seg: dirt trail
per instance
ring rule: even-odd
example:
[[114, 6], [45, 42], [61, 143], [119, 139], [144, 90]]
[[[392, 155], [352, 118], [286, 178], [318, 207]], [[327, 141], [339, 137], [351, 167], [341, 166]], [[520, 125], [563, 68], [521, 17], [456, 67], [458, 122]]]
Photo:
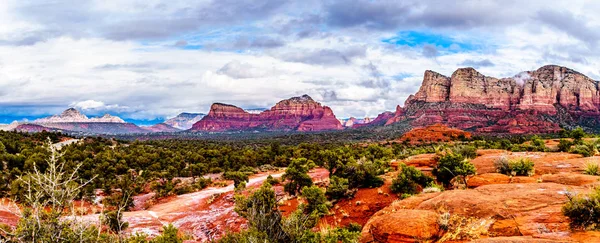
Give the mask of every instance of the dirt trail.
[[[170, 223], [177, 227], [182, 231], [190, 235], [196, 240], [201, 242], [205, 242], [219, 237], [229, 229], [238, 229], [245, 225], [245, 220], [237, 215], [234, 211], [233, 184], [225, 187], [210, 187], [197, 192], [177, 196], [172, 198], [165, 202], [160, 202], [145, 210], [125, 212], [123, 219], [129, 223], [129, 227], [126, 231], [133, 234], [139, 232], [144, 233], [151, 236], [159, 234], [163, 226]], [[250, 178], [247, 187], [252, 188], [258, 187], [266, 180], [269, 175], [265, 173]], [[310, 174], [316, 180], [321, 180], [327, 177], [327, 170], [323, 169], [314, 169]], [[84, 216], [86, 222], [97, 223], [99, 214]], [[281, 177], [284, 172], [270, 174], [275, 178]], [[210, 198], [212, 203], [207, 202]]]
[[[210, 240], [210, 234], [212, 221], [221, 216], [233, 213], [233, 205], [214, 205], [217, 207], [210, 207], [206, 202], [210, 197], [226, 194], [234, 190], [233, 184], [225, 187], [210, 187], [197, 192], [177, 196], [165, 202], [161, 202], [145, 210], [125, 212], [123, 219], [129, 223], [129, 227], [127, 231], [131, 233], [142, 232], [149, 235], [158, 235], [163, 226], [170, 223], [196, 238], [200, 240]], [[251, 187], [259, 185], [265, 181], [269, 174], [263, 174], [256, 177], [249, 179], [248, 186]], [[99, 214], [85, 216], [88, 222], [98, 222], [98, 218]], [[270, 174], [274, 177], [281, 177], [283, 173]]]

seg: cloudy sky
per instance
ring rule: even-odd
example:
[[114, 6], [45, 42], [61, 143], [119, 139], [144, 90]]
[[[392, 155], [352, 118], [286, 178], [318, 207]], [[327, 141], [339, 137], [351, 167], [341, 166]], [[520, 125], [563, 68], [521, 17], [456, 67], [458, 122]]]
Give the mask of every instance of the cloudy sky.
[[0, 122], [9, 122], [15, 119], [28, 119], [58, 113], [70, 106], [78, 108], [90, 116], [108, 112], [139, 123], [148, 123], [173, 116], [180, 112], [207, 112], [212, 102], [230, 103], [245, 108], [270, 107], [279, 100], [306, 93], [322, 103], [331, 107], [338, 117], [354, 117], [374, 116], [386, 110], [392, 110], [418, 89], [427, 68], [449, 76], [456, 68], [471, 66], [488, 76], [507, 77], [548, 64], [557, 64], [575, 69], [595, 79], [600, 79], [600, 14], [600, 3], [596, 1], [514, 1], [510, 0], [486, 1], [406, 0], [398, 1], [376, 0], [121, 0], [1, 0], [0, 5]]

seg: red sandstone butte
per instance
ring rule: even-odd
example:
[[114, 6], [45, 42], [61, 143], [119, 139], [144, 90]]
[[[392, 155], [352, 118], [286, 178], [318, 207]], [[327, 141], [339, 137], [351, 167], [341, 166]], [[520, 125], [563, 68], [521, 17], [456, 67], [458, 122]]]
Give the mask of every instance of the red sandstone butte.
[[422, 85], [416, 94], [409, 96], [403, 108], [399, 107], [393, 117], [387, 120], [386, 125], [402, 121], [408, 121], [412, 126], [419, 127], [439, 123], [460, 129], [483, 133], [551, 133], [559, 131], [561, 126], [581, 126], [593, 129], [600, 128], [600, 89], [597, 81], [591, 79], [580, 73], [565, 67], [553, 65], [548, 65], [533, 71], [523, 72], [513, 77], [500, 79], [483, 75], [472, 68], [462, 68], [457, 70], [449, 77], [440, 74], [429, 70], [425, 72]]
[[270, 109], [257, 114], [249, 113], [241, 108], [232, 105], [217, 103], [212, 105], [209, 113], [203, 118], [192, 126], [191, 131], [208, 131], [215, 132], [232, 131], [255, 130], [280, 131], [313, 131], [336, 130], [344, 129], [343, 127], [330, 108], [315, 101], [308, 95], [305, 95], [280, 101]]

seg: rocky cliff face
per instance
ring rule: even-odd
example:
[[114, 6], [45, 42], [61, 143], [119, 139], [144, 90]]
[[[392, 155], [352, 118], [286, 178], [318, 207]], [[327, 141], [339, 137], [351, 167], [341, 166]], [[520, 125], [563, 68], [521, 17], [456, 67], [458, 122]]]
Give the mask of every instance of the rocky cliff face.
[[513, 77], [500, 79], [483, 75], [472, 68], [462, 68], [457, 70], [449, 77], [430, 71], [426, 71], [422, 85], [417, 93], [409, 97], [405, 103], [405, 107], [397, 109], [396, 113], [385, 123], [388, 125], [396, 122], [410, 120], [413, 126], [423, 126], [438, 123], [443, 123], [455, 127], [486, 133], [538, 133], [555, 132], [560, 130], [560, 126], [570, 127], [581, 126], [594, 130], [600, 130], [600, 111], [600, 89], [597, 81], [593, 80], [578, 72], [561, 66], [549, 65], [533, 71], [527, 71]]
[[258, 130], [281, 131], [310, 131], [337, 130], [343, 128], [329, 107], [323, 106], [307, 95], [280, 101], [270, 109], [259, 113], [250, 113], [241, 108], [232, 105], [217, 103], [212, 105], [209, 113], [201, 120], [193, 125], [191, 131], [216, 131], [218, 132], [225, 131]]

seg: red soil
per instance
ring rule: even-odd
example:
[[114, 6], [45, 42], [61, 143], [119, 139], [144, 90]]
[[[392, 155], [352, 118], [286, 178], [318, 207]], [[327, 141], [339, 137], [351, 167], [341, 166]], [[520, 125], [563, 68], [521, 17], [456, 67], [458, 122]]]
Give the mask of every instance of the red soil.
[[391, 179], [386, 179], [384, 185], [379, 188], [367, 188], [358, 190], [353, 199], [340, 199], [330, 211], [331, 215], [325, 216], [320, 222], [320, 226], [346, 226], [352, 223], [356, 223], [363, 225], [377, 212], [391, 204], [394, 201], [398, 199], [398, 196], [390, 190]]

